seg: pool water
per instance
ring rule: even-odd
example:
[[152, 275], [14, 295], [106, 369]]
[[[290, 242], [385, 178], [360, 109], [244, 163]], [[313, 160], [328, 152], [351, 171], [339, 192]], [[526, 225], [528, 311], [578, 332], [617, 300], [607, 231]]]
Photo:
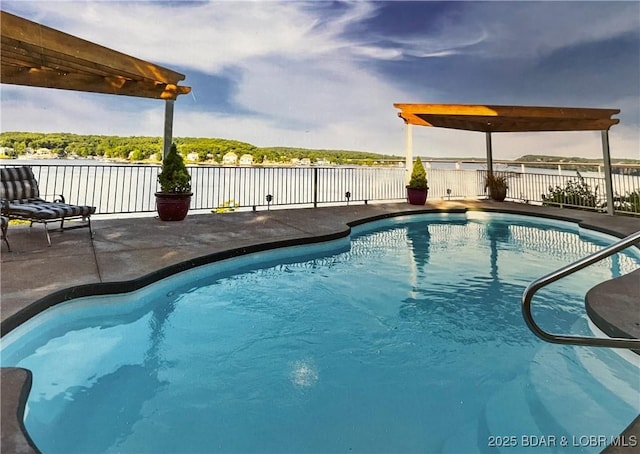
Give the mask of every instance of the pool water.
[[[86, 298], [49, 310], [2, 338], [2, 366], [21, 366], [33, 370], [33, 384], [24, 424], [42, 453], [352, 452], [513, 452], [546, 437], [535, 452], [599, 452], [640, 413], [639, 366], [608, 349], [561, 346], [542, 342], [527, 329], [521, 314], [519, 298], [532, 280], [611, 243], [613, 239], [577, 228], [574, 224], [497, 214], [470, 214], [406, 216], [356, 227], [349, 239], [315, 247], [286, 249], [213, 264], [171, 278], [129, 295]], [[597, 283], [637, 269], [640, 259], [629, 252], [615, 256], [541, 290], [533, 302], [534, 316], [543, 328], [554, 333], [590, 334], [584, 307], [584, 293]]]

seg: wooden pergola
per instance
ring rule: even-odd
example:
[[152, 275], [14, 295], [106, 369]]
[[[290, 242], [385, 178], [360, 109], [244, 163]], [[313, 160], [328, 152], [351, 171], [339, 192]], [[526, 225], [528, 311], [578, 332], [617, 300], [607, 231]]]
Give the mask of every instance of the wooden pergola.
[[74, 36], [11, 14], [0, 10], [1, 19], [0, 78], [1, 83], [117, 95], [122, 95], [165, 100], [164, 150], [166, 154], [172, 140], [173, 118], [174, 103], [178, 96], [190, 92], [192, 88], [178, 84], [185, 79], [184, 75], [174, 71], [102, 46]]
[[472, 131], [484, 132], [486, 137], [486, 151], [488, 172], [493, 173], [492, 133], [499, 132], [585, 131], [601, 131], [607, 202], [607, 213], [614, 214], [610, 156], [608, 130], [614, 125], [619, 123], [619, 119], [610, 118], [621, 111], [616, 109], [516, 106], [444, 104], [407, 104], [397, 103], [393, 106], [400, 110], [398, 116], [403, 119], [406, 125], [406, 168], [410, 175], [413, 163], [412, 136], [411, 125], [415, 125]]

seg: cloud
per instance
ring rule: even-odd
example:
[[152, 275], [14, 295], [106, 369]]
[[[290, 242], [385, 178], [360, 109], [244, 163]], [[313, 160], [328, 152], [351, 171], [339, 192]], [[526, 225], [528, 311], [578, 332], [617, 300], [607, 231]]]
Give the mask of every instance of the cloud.
[[2, 131], [67, 132], [82, 134], [127, 135], [140, 135], [161, 136], [163, 132], [164, 116], [164, 104], [154, 100], [139, 98], [128, 98], [85, 93], [8, 85], [2, 87]]
[[518, 58], [526, 59], [541, 57], [559, 49], [585, 43], [609, 39], [638, 29], [638, 21], [640, 6], [635, 2], [619, 2], [613, 6], [611, 2], [581, 2], [471, 2], [467, 3], [463, 14], [457, 14], [453, 27], [448, 30], [454, 36], [468, 29], [483, 29], [483, 38], [472, 50], [483, 57]]
[[350, 23], [372, 15], [376, 8], [365, 2], [348, 3], [338, 11], [310, 7], [304, 2], [251, 2], [247, 1], [179, 2], [106, 2], [62, 3], [45, 1], [19, 5], [44, 23], [62, 27], [66, 32], [115, 49], [147, 60], [214, 74], [231, 67], [247, 65], [253, 58], [280, 57], [309, 61], [332, 52], [348, 49], [351, 43], [339, 37]]
[[[4, 9], [106, 46], [184, 72], [194, 95], [181, 97], [176, 104], [174, 134], [178, 136], [213, 136], [243, 140], [263, 147], [272, 145], [348, 149], [404, 154], [404, 125], [397, 117], [393, 102], [440, 102], [598, 106], [622, 108], [621, 124], [611, 130], [611, 147], [613, 155], [636, 157], [640, 148], [638, 133], [640, 89], [633, 90], [633, 63], [617, 64], [637, 57], [625, 52], [638, 52], [639, 6], [636, 2], [327, 2], [269, 1], [163, 2], [159, 1], [3, 2]], [[2, 130], [29, 130], [130, 135], [162, 135], [163, 105], [158, 101], [2, 86]], [[600, 157], [600, 143], [583, 132], [561, 139], [556, 135], [495, 135], [496, 157], [505, 158], [543, 151]], [[416, 153], [428, 156], [484, 156], [483, 134], [414, 127]], [[605, 77], [598, 62], [607, 44], [620, 44], [625, 35], [627, 48], [617, 47], [615, 78]]]

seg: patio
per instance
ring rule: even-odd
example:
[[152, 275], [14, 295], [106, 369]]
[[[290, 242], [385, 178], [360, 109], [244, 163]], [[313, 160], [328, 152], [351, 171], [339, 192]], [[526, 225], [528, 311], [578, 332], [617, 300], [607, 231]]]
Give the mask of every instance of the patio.
[[[340, 206], [336, 207], [192, 215], [182, 222], [164, 223], [153, 217], [113, 219], [98, 219], [94, 221], [95, 236], [92, 242], [85, 229], [52, 234], [52, 247], [47, 247], [45, 235], [40, 226], [12, 225], [8, 233], [12, 252], [1, 252], [1, 318], [3, 335], [34, 314], [60, 301], [98, 291], [106, 293], [137, 288], [178, 271], [209, 262], [278, 246], [295, 245], [338, 238], [348, 234], [349, 226], [368, 220], [415, 212], [463, 212], [467, 210], [501, 211], [519, 214], [531, 214], [578, 222], [586, 227], [620, 236], [625, 236], [640, 230], [640, 219], [635, 217], [613, 216], [590, 212], [484, 200], [480, 201], [450, 201], [430, 202], [423, 207], [401, 203]], [[3, 370], [2, 429], [2, 446], [14, 452], [32, 452], [29, 443], [16, 433], [20, 426], [11, 415], [16, 415], [24, 398], [23, 385], [31, 380], [19, 370]], [[634, 305], [633, 284], [627, 287], [630, 298], [611, 298], [601, 301], [610, 324], [635, 327], [634, 335], [640, 338], [640, 315]], [[632, 313], [639, 319], [629, 321]]]

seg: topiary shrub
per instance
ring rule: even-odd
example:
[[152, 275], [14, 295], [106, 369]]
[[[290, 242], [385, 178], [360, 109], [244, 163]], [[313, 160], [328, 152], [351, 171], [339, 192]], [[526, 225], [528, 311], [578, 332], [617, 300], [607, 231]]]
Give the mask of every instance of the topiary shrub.
[[161, 187], [161, 193], [191, 193], [191, 177], [185, 165], [182, 157], [177, 151], [176, 145], [172, 144], [168, 153], [162, 162], [162, 169], [158, 177], [158, 181]]
[[406, 188], [417, 189], [428, 189], [426, 174], [426, 171], [419, 156], [414, 163], [410, 180]]

